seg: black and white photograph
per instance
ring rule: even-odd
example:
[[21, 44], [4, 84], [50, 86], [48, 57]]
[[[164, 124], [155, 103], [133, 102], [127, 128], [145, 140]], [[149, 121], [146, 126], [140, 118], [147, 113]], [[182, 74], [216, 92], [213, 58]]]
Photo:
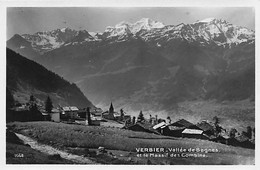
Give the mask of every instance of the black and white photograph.
[[5, 135], [5, 165], [37, 164], [48, 165], [52, 164], [67, 165], [236, 165], [255, 165], [256, 93], [256, 47], [255, 43], [256, 17], [256, 7], [239, 5], [215, 6], [180, 5], [172, 6], [87, 6], [39, 6], [21, 5], [6, 6], [6, 27], [4, 44], [5, 72], [4, 103], [5, 127], [2, 131]]

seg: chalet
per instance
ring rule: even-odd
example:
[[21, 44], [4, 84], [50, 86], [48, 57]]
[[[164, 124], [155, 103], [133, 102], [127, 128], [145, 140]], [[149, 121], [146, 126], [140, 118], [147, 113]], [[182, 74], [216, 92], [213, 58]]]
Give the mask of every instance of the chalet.
[[203, 133], [209, 136], [215, 135], [214, 134], [214, 126], [208, 122], [204, 120], [204, 121], [201, 122], [196, 125], [196, 126], [205, 132]]
[[203, 134], [203, 130], [195, 129], [191, 129], [187, 128], [183, 130], [182, 133], [182, 137], [186, 138], [190, 138], [203, 139], [209, 139], [204, 135]]
[[164, 122], [162, 122], [158, 124], [154, 126], [153, 125], [153, 129], [156, 129], [154, 130], [165, 127], [167, 124]]
[[121, 113], [115, 112], [113, 113], [114, 119], [119, 120], [121, 119]]
[[102, 120], [101, 116], [96, 116], [91, 114], [91, 120], [97, 120], [101, 121]]
[[163, 129], [163, 134], [168, 136], [181, 137], [182, 137], [182, 131], [187, 128], [191, 129], [195, 129], [202, 130], [195, 125], [188, 121], [184, 119], [181, 119], [173, 123], [166, 125]]
[[[100, 126], [101, 121], [102, 119], [101, 114], [98, 114], [98, 112], [94, 112], [94, 114], [92, 109], [92, 114], [89, 107], [88, 109], [87, 107], [86, 112], [86, 118], [85, 122], [87, 122], [84, 124], [89, 125]], [[90, 123], [92, 124], [89, 124], [89, 119], [91, 121]]]
[[12, 110], [17, 111], [28, 111], [29, 110], [29, 106], [25, 104], [22, 104], [18, 106], [13, 108]]
[[179, 127], [192, 128], [192, 129], [195, 128], [197, 129], [198, 127], [195, 126], [195, 125], [188, 121], [184, 119], [181, 119], [169, 125], [172, 126]]
[[85, 119], [86, 119], [87, 111], [85, 108], [84, 109], [80, 109], [77, 111], [78, 117]]
[[74, 119], [79, 118], [78, 113], [79, 109], [77, 107], [73, 106], [68, 106], [60, 108], [62, 109], [62, 117], [65, 117], [70, 119]]
[[101, 121], [102, 119], [102, 118], [101, 114], [90, 114], [91, 118], [91, 120], [96, 120]]
[[242, 134], [243, 135], [240, 135], [234, 138], [238, 141], [238, 146], [246, 148], [254, 148], [254, 144], [251, 142], [250, 141], [248, 137]]
[[100, 114], [104, 111], [100, 108], [91, 108], [90, 111], [91, 114], [95, 114], [98, 113]]
[[96, 112], [93, 113], [92, 111], [91, 114], [92, 115], [96, 117], [100, 117], [101, 118], [102, 117], [102, 113]]
[[[91, 123], [90, 125], [87, 118], [84, 122], [85, 122], [85, 125], [98, 126], [102, 125], [101, 124], [101, 119], [93, 118], [91, 118]], [[78, 122], [79, 122], [79, 121], [78, 120]], [[81, 122], [82, 122], [82, 121], [81, 120]]]
[[51, 121], [58, 122], [60, 122], [60, 110], [53, 108], [51, 113], [49, 113]]
[[48, 113], [43, 109], [39, 109], [42, 114], [44, 122], [45, 121], [49, 121], [60, 122], [60, 118], [61, 112], [59, 109], [53, 108], [51, 112], [52, 113]]
[[161, 122], [158, 124], [153, 126], [153, 129], [157, 130], [159, 133], [163, 134], [163, 129], [168, 125], [164, 122], [165, 121]]
[[157, 130], [153, 129], [153, 127], [150, 123], [146, 122], [137, 122], [137, 123], [132, 125], [126, 128], [133, 131], [147, 132], [148, 133], [160, 134]]
[[227, 145], [229, 140], [229, 136], [227, 135], [223, 135], [221, 134], [216, 137], [214, 137], [210, 138], [210, 141], [213, 141], [219, 143], [226, 144]]
[[51, 119], [50, 115], [48, 113], [42, 112], [41, 111], [42, 115], [43, 121], [50, 121]]

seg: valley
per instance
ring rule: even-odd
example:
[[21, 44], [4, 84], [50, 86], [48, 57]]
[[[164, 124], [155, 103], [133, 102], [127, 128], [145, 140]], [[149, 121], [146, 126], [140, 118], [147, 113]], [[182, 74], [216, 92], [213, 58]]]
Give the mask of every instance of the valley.
[[[7, 133], [16, 134], [20, 140], [15, 138], [14, 144], [7, 139], [7, 163], [29, 163], [86, 164], [142, 164], [185, 165], [189, 164], [204, 165], [251, 165], [255, 163], [255, 31], [242, 26], [236, 25], [219, 18], [208, 18], [190, 23], [181, 23], [174, 25], [167, 25], [161, 22], [147, 18], [143, 18], [133, 22], [122, 21], [114, 26], [107, 26], [103, 32], [96, 32], [85, 30], [75, 30], [68, 27], [38, 32], [30, 34], [16, 34], [7, 41], [7, 78], [6, 82], [7, 118]], [[186, 148], [185, 152], [179, 153], [162, 153], [139, 153], [135, 148], [168, 148]], [[14, 158], [15, 150], [26, 153], [28, 159], [23, 160]], [[207, 153], [188, 151], [193, 149], [212, 150]], [[52, 157], [58, 160], [51, 161]], [[43, 152], [47, 147], [47, 153]], [[39, 159], [42, 155], [43, 161]], [[67, 159], [72, 157], [76, 159]]]

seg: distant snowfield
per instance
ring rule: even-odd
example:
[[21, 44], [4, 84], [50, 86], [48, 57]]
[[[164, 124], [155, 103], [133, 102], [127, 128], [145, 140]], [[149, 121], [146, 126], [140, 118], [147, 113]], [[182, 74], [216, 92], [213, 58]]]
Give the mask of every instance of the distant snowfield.
[[[155, 41], [158, 48], [163, 45], [159, 42], [166, 40], [167, 42], [173, 39], [179, 38], [187, 40], [189, 42], [199, 42], [203, 46], [212, 42], [219, 46], [224, 46], [232, 44], [238, 44], [253, 40], [254, 40], [255, 32], [251, 30], [244, 27], [234, 25], [222, 19], [211, 18], [207, 18], [190, 24], [166, 25], [158, 21], [153, 20], [148, 18], [143, 18], [133, 23], [123, 21], [119, 23], [114, 26], [107, 26], [104, 32], [89, 32], [86, 30], [81, 30], [77, 31], [69, 28], [63, 28], [50, 31], [38, 32], [34, 34], [27, 34], [21, 35], [25, 40], [29, 42], [34, 50], [40, 52], [44, 53], [64, 46], [71, 45], [77, 45], [89, 42], [100, 42], [109, 40], [109, 43], [114, 43], [127, 41], [130, 38], [135, 38], [139, 37], [145, 41]], [[73, 39], [82, 31], [87, 34], [90, 36], [82, 40], [77, 40]]]

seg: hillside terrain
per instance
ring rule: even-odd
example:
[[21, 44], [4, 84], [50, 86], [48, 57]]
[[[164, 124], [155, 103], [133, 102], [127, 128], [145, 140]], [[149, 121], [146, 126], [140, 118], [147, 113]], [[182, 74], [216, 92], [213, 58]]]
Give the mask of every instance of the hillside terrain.
[[93, 105], [84, 95], [76, 85], [65, 80], [56, 74], [48, 70], [42, 66], [37, 63], [26, 58], [16, 53], [9, 49], [7, 49], [7, 88], [8, 94], [12, 94], [15, 101], [21, 103], [25, 103], [29, 101], [29, 96], [33, 94], [42, 106], [49, 95], [55, 107], [59, 106], [66, 106], [70, 105], [75, 106], [82, 108], [88, 107]]

